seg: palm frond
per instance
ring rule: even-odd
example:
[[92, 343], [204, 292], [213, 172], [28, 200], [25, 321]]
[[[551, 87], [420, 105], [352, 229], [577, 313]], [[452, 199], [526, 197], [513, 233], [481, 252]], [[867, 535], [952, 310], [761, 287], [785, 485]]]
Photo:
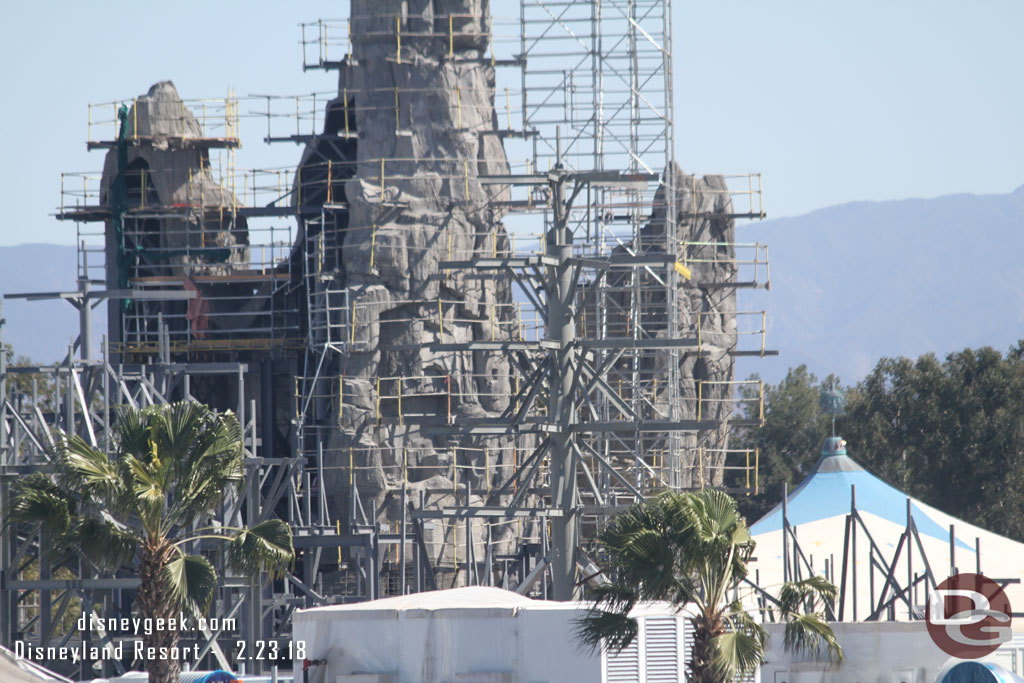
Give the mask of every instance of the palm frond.
[[207, 455], [197, 460], [190, 471], [181, 474], [167, 518], [174, 523], [181, 523], [212, 512], [232, 494], [243, 480], [242, 459], [239, 455], [221, 456]]
[[115, 569], [131, 562], [137, 550], [138, 540], [135, 530], [118, 523], [109, 514], [102, 514], [99, 518], [81, 518], [67, 536], [68, 547], [79, 552], [97, 567]]
[[260, 523], [250, 528], [240, 530], [229, 544], [229, 562], [231, 566], [249, 576], [256, 576], [261, 571], [268, 571], [273, 577], [280, 574], [292, 563], [294, 556], [291, 528], [281, 520], [271, 519]]
[[36, 524], [40, 524], [44, 530], [53, 535], [60, 536], [70, 529], [77, 506], [75, 500], [43, 474], [37, 473], [15, 481], [12, 487], [12, 502], [7, 511], [5, 525], [21, 522]]
[[764, 642], [757, 634], [739, 630], [718, 635], [712, 639], [715, 652], [714, 668], [722, 680], [729, 680], [737, 676], [752, 672], [764, 661]]
[[638, 629], [637, 620], [628, 616], [628, 612], [608, 611], [597, 609], [589, 609], [580, 617], [575, 620], [574, 634], [583, 647], [591, 652], [596, 652], [605, 644], [611, 651], [620, 651], [629, 645], [637, 635]]
[[745, 527], [739, 514], [734, 500], [725, 492], [715, 489], [707, 489], [693, 493], [688, 499], [688, 509], [691, 522], [695, 531], [704, 542], [718, 543], [732, 541], [739, 525]]
[[211, 457], [220, 459], [241, 457], [243, 446], [243, 437], [241, 427], [231, 410], [218, 414], [208, 410], [201, 415], [193, 408], [191, 419], [196, 421], [196, 434], [190, 440], [186, 458], [181, 461], [184, 466], [190, 469], [201, 459]]
[[166, 448], [174, 455], [175, 468], [171, 476], [175, 486], [167, 518], [168, 524], [185, 524], [199, 516], [213, 512], [243, 479], [241, 426], [231, 411], [219, 414], [196, 402], [180, 402], [170, 406], [155, 424], [161, 439], [167, 442]]
[[162, 411], [155, 421], [155, 426], [167, 447], [170, 451], [179, 456], [176, 460], [185, 460], [181, 457], [194, 449], [195, 440], [205, 426], [208, 429], [211, 415], [208, 407], [194, 401], [180, 401], [171, 405], [168, 410]]
[[124, 484], [116, 465], [104, 452], [94, 448], [80, 437], [74, 434], [66, 441], [64, 454], [61, 460], [61, 478], [66, 487], [79, 491], [102, 504], [114, 504], [123, 497], [125, 490]]
[[633, 587], [618, 583], [611, 583], [592, 587], [589, 591], [593, 609], [626, 614], [633, 608], [640, 599], [639, 593]]
[[755, 620], [749, 613], [744, 610], [740, 601], [734, 601], [727, 609], [725, 613], [725, 618], [731, 630], [736, 631], [744, 631], [756, 637], [762, 646], [767, 642], [767, 634], [762, 625]]
[[125, 459], [130, 469], [132, 477], [132, 492], [136, 509], [146, 531], [150, 536], [156, 536], [163, 532], [161, 521], [166, 501], [167, 492], [160, 471], [160, 465], [141, 460], [133, 455], [126, 455]]
[[656, 530], [642, 530], [632, 535], [624, 547], [620, 549], [619, 562], [628, 567], [628, 572], [639, 585], [642, 599], [653, 600], [665, 599], [676, 583], [675, 570], [675, 554], [664, 534]]
[[120, 453], [140, 455], [147, 452], [150, 438], [148, 423], [152, 411], [148, 409], [141, 410], [124, 405], [117, 410], [117, 419], [115, 433], [115, 445]]
[[832, 609], [838, 593], [838, 588], [828, 580], [821, 576], [815, 575], [799, 581], [785, 583], [779, 590], [778, 597], [783, 616], [800, 613], [807, 611], [816, 612], [819, 605]]
[[214, 568], [206, 558], [200, 555], [186, 555], [182, 554], [164, 565], [161, 578], [168, 593], [176, 604], [196, 617], [204, 615], [212, 599], [217, 583], [217, 576]]
[[801, 654], [817, 659], [823, 658], [836, 664], [841, 664], [844, 659], [844, 653], [834, 632], [828, 624], [816, 614], [800, 614], [790, 616], [786, 623], [784, 634], [784, 645], [786, 650]]

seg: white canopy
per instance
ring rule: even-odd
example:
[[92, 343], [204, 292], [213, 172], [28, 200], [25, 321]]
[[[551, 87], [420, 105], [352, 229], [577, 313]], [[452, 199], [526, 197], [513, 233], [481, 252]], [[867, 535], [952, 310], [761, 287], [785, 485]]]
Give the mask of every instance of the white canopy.
[[574, 633], [585, 603], [534, 600], [494, 587], [466, 587], [350, 604], [297, 610], [293, 618], [294, 641], [304, 643], [307, 659], [319, 661], [309, 671], [309, 683], [439, 683], [446, 680], [461, 683], [592, 683], [643, 680], [644, 672], [662, 672], [666, 681], [683, 681], [685, 617], [667, 603], [642, 604], [630, 614], [638, 618], [639, 634], [631, 646], [616, 656], [603, 656], [581, 646]]

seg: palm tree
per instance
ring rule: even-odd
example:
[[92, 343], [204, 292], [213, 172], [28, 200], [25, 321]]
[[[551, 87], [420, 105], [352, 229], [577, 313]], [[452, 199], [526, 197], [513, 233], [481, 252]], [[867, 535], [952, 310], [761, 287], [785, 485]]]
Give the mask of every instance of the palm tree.
[[[607, 557], [604, 571], [612, 582], [592, 589], [593, 605], [578, 622], [577, 635], [585, 645], [595, 649], [605, 644], [616, 651], [628, 646], [637, 633], [636, 620], [627, 616], [638, 602], [667, 601], [681, 609], [686, 605], [694, 605], [694, 642], [689, 665], [690, 680], [696, 683], [722, 683], [740, 674], [752, 671], [764, 660], [766, 633], [735, 600], [729, 601], [728, 591], [747, 575], [747, 565], [755, 545], [733, 498], [718, 490], [704, 490], [692, 493], [667, 492], [636, 505], [612, 520], [600, 535], [599, 542]], [[835, 587], [818, 577], [783, 587], [781, 612], [787, 621], [785, 646], [841, 662], [842, 650], [824, 619], [816, 613], [803, 614], [799, 608], [826, 604], [835, 598]]]
[[[136, 600], [139, 618], [170, 619], [182, 612], [196, 617], [205, 613], [217, 587], [217, 572], [204, 556], [187, 552], [198, 540], [226, 543], [228, 566], [244, 575], [255, 578], [262, 570], [277, 576], [293, 561], [294, 553], [290, 528], [280, 520], [267, 520], [249, 528], [221, 526], [211, 520], [216, 510], [238, 488], [243, 479], [243, 448], [240, 424], [231, 412], [218, 414], [197, 402], [179, 402], [172, 405], [123, 410], [113, 431], [109, 455], [76, 436], [63, 439], [56, 453], [56, 475], [34, 474], [16, 483], [7, 522], [40, 524], [51, 545], [51, 552], [68, 552], [82, 556], [96, 571], [130, 567], [141, 578]], [[148, 659], [145, 664], [152, 683], [178, 682], [181, 663], [175, 659]], [[180, 630], [154, 630], [142, 638], [145, 648], [172, 648], [178, 645]]]
[[838, 588], [822, 576], [812, 576], [800, 581], [784, 583], [778, 595], [780, 617], [785, 621], [784, 646], [788, 650], [818, 659], [822, 658], [838, 664], [842, 662], [843, 652], [834, 633], [823, 617], [826, 612], [833, 612]]

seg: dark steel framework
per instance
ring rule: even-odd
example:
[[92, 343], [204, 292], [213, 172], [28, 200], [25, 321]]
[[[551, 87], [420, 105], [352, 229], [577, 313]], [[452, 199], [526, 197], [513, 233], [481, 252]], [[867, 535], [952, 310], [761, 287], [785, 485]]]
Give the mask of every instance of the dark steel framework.
[[[323, 143], [334, 150], [301, 172], [236, 171], [230, 153], [219, 206], [143, 204], [144, 191], [125, 216], [128, 231], [145, 232], [145, 221], [175, 219], [200, 226], [195, 258], [203, 258], [207, 232], [240, 230], [242, 220], [292, 216], [306, 228], [296, 240], [290, 231], [246, 243], [247, 257], [202, 283], [223, 295], [224, 311], [250, 287], [267, 313], [223, 328], [231, 333], [198, 335], [183, 310], [198, 295], [151, 273], [133, 273], [127, 288], [111, 288], [103, 233], [111, 212], [96, 185], [67, 175], [59, 214], [79, 229], [79, 290], [11, 297], [65, 299], [80, 311], [80, 338], [61, 364], [10, 369], [0, 353], [0, 503], [7, 504], [11, 480], [27, 472], [48, 471], [53, 429], [81, 435], [102, 448], [119, 405], [145, 406], [199, 397], [236, 412], [245, 428], [246, 489], [225, 505], [222, 521], [257, 521], [276, 514], [291, 523], [300, 560], [283, 582], [254, 585], [224, 573], [210, 615], [238, 620], [237, 628], [194, 635], [209, 663], [264, 672], [271, 662], [233, 662], [232, 645], [286, 638], [293, 609], [445, 587], [447, 570], [463, 571], [463, 583], [497, 585], [540, 596], [569, 600], [597, 571], [580, 546], [609, 515], [663, 487], [681, 488], [680, 451], [692, 449], [705, 473], [701, 436], [722, 427], [722, 419], [702, 419], [701, 408], [712, 400], [734, 402], [732, 384], [692, 398], [680, 395], [679, 354], [765, 355], [763, 313], [749, 349], [737, 331], [723, 350], [702, 338], [700, 310], [690, 322], [678, 317], [680, 280], [692, 265], [710, 257], [730, 260], [741, 274], [727, 282], [700, 283], [706, 294], [768, 284], [764, 245], [687, 243], [670, 219], [657, 242], [646, 242], [643, 231], [655, 209], [694, 220], [762, 219], [760, 175], [739, 176], [722, 194], [750, 206], [714, 214], [694, 181], [690, 207], [678, 207], [673, 164], [671, 13], [669, 0], [628, 0], [552, 3], [521, 0], [519, 17], [491, 22], [492, 64], [519, 81], [516, 88], [495, 87], [492, 97], [506, 100], [505, 144], [527, 149], [526, 165], [508, 175], [475, 178], [499, 191], [506, 208], [544, 227], [532, 237], [520, 230], [519, 247], [445, 260], [440, 269], [514, 279], [526, 310], [537, 317], [536, 335], [524, 334], [525, 317], [514, 318], [517, 333], [461, 344], [433, 344], [435, 352], [503, 351], [520, 379], [508, 409], [497, 419], [423, 421], [424, 434], [529, 436], [514, 468], [483, 498], [468, 485], [452, 494], [452, 504], [434, 510], [401, 489], [401, 521], [383, 528], [378, 511], [361, 509], [350, 461], [351, 510], [330, 510], [325, 486], [324, 436], [332, 417], [318, 414], [318, 398], [340, 390], [322, 370], [333, 355], [343, 356], [361, 342], [360, 311], [320, 276], [332, 268], [348, 209], [335, 195], [346, 170], [330, 161], [351, 136], [347, 120], [325, 140], [315, 125], [326, 118], [328, 97], [294, 98], [296, 134], [271, 134], [280, 101], [266, 97], [268, 142]], [[65, 615], [100, 604], [105, 616], [126, 613], [137, 578], [100, 575], [78, 561], [56, 568], [42, 551], [46, 542], [27, 529], [6, 528], [0, 546], [0, 637], [7, 646], [19, 639], [38, 645], [115, 642], [128, 634], [60, 631]], [[345, 26], [322, 21], [303, 27], [303, 46], [315, 45], [319, 56], [305, 68], [337, 68], [349, 55]], [[119, 338], [93, 350], [91, 312], [98, 304], [128, 299], [137, 303], [122, 319]], [[441, 566], [425, 539], [426, 524], [466, 527], [454, 567]], [[238, 147], [236, 102], [224, 105], [225, 130], [175, 142], [208, 150]], [[490, 543], [490, 523], [518, 524], [517, 553], [501, 556]], [[757, 492], [757, 453], [720, 454], [748, 479], [744, 491]], [[83, 662], [76, 672], [83, 676], [121, 672], [121, 662]], [[277, 397], [281, 377], [294, 378], [294, 405], [282, 406]], [[757, 398], [733, 422], [761, 420]], [[37, 389], [27, 394], [15, 378], [33, 376]], [[690, 400], [698, 419], [683, 419], [680, 406]], [[644, 330], [653, 307], [662, 327]], [[115, 140], [90, 141], [90, 147], [111, 149]], [[662, 358], [658, 376], [649, 365], [654, 357]], [[514, 126], [510, 89], [518, 98]], [[274, 415], [288, 414], [286, 430]], [[484, 538], [472, 524], [484, 520]]]

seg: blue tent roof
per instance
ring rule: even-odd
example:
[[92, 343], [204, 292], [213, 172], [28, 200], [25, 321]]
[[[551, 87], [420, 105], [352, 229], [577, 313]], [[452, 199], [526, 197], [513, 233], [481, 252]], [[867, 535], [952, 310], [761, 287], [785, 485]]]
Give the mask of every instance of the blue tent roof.
[[1024, 683], [1024, 679], [998, 665], [988, 662], [966, 661], [957, 664], [948, 670], [941, 679], [941, 683]]
[[[908, 496], [865, 470], [846, 454], [845, 441], [837, 437], [831, 437], [825, 440], [821, 456], [814, 469], [797, 488], [790, 493], [787, 500], [787, 515], [791, 527], [850, 513], [851, 506], [851, 486], [855, 486], [856, 506], [859, 511], [868, 512], [899, 525], [906, 525]], [[919, 533], [948, 542], [950, 532], [930, 518], [911, 498], [911, 513]], [[782, 507], [781, 503], [751, 526], [751, 533], [755, 535], [782, 529]], [[971, 551], [975, 549], [958, 540], [957, 545]]]

